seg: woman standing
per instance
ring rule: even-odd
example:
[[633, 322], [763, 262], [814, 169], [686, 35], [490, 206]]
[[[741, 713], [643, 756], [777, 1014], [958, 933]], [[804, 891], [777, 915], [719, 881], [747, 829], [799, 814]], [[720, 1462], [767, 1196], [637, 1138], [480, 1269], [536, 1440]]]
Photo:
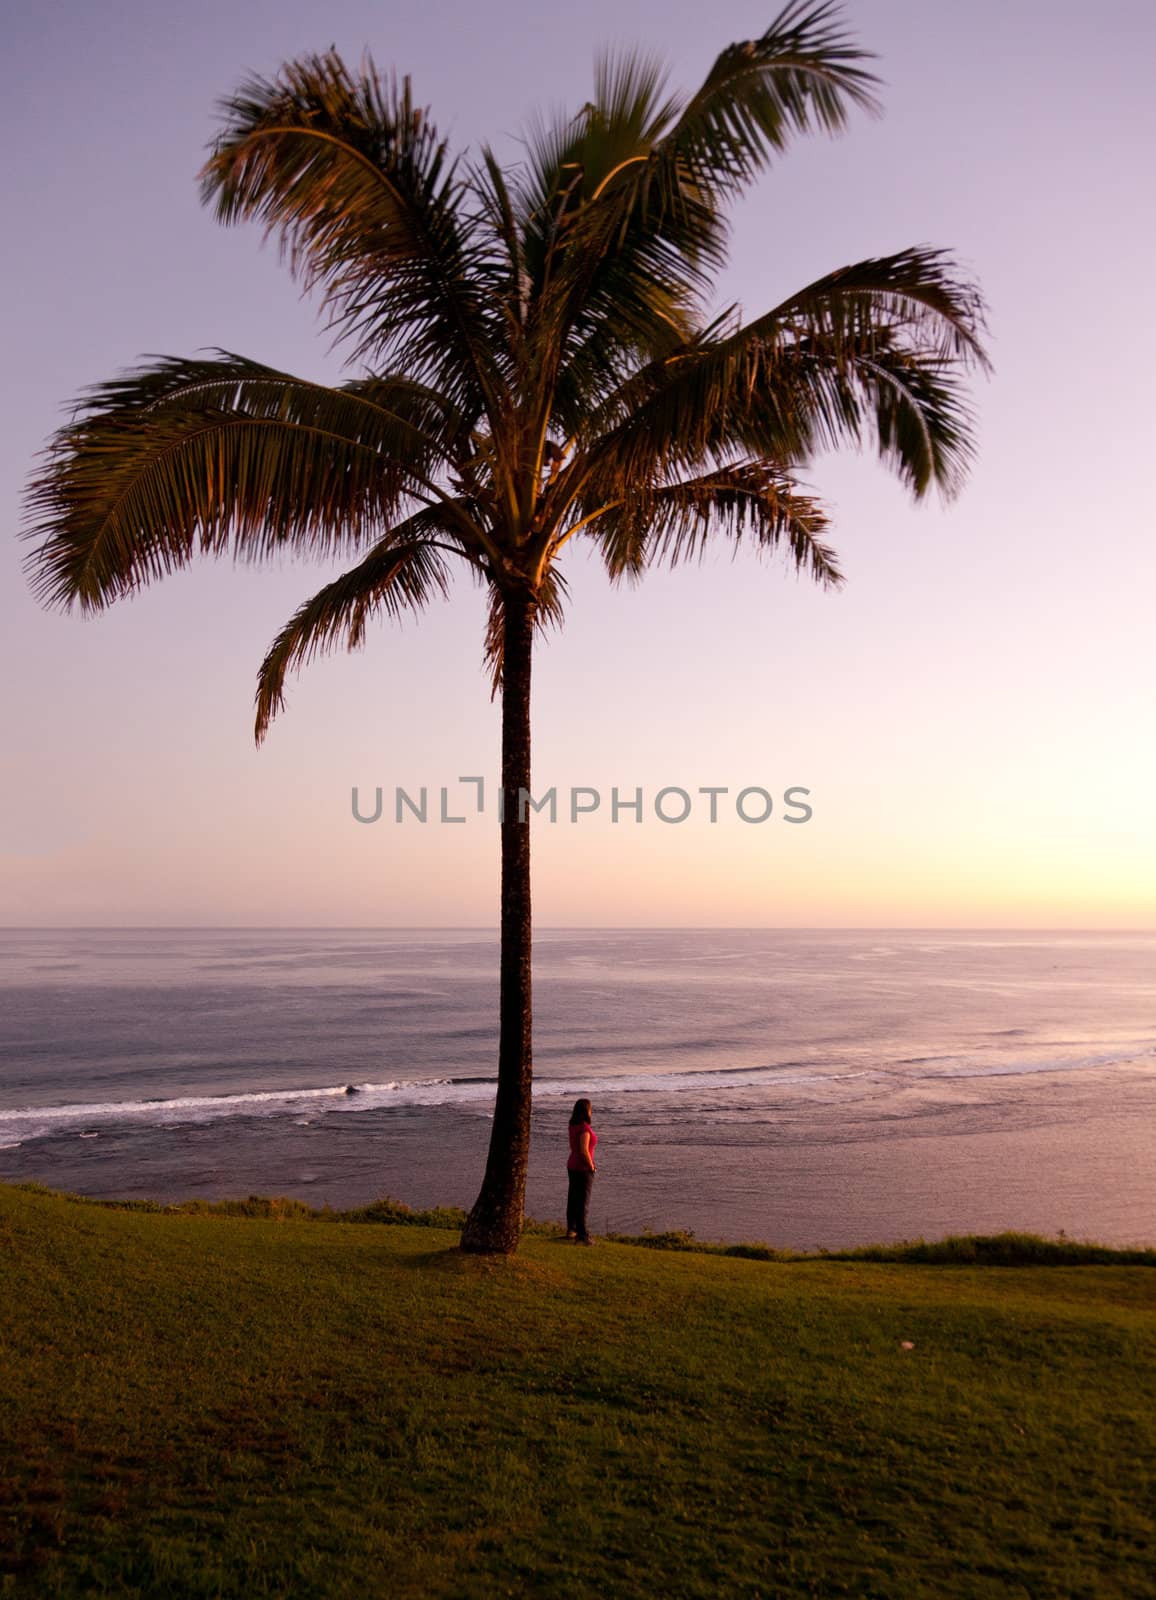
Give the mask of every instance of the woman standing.
[[582, 1098], [576, 1101], [569, 1123], [569, 1137], [570, 1153], [567, 1161], [568, 1179], [567, 1228], [566, 1238], [585, 1245], [590, 1245], [587, 1223], [589, 1202], [595, 1171], [594, 1153], [597, 1137], [591, 1126], [592, 1107], [589, 1099]]

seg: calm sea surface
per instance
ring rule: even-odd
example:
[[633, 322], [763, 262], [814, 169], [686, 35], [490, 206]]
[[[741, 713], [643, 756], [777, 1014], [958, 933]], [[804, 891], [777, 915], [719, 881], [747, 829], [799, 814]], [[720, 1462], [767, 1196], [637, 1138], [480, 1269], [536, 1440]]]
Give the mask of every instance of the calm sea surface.
[[[690, 1228], [705, 1237], [758, 1239], [805, 1248], [1007, 1227], [1156, 1245], [1156, 934], [542, 930], [535, 947], [536, 1105], [528, 1210], [546, 1219], [564, 1210], [567, 1110], [580, 1093], [594, 1101], [599, 1163], [592, 1214], [594, 1229]], [[283, 1194], [346, 1207], [388, 1194], [416, 1205], [472, 1202], [484, 1163], [496, 1057], [497, 937], [480, 931], [28, 931], [0, 930], [0, 1179], [38, 1181], [88, 1195], [173, 1197]]]

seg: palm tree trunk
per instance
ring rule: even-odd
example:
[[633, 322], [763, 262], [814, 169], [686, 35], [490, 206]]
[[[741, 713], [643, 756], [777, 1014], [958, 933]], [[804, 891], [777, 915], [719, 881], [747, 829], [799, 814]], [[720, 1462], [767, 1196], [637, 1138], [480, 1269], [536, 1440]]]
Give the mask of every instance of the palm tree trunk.
[[511, 1254], [516, 1250], [522, 1229], [531, 1122], [532, 1049], [530, 808], [520, 820], [519, 792], [530, 793], [531, 743], [530, 706], [532, 643], [535, 601], [522, 591], [505, 594], [503, 606], [504, 636], [502, 667], [502, 783], [504, 806], [501, 834], [500, 1001], [498, 1083], [487, 1165], [481, 1190], [462, 1233], [461, 1249], [475, 1253]]

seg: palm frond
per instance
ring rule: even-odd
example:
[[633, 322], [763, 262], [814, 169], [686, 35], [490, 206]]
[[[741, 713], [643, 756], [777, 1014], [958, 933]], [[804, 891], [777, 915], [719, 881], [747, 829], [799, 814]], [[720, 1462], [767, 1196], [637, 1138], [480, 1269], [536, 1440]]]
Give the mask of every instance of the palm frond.
[[456, 426], [451, 407], [419, 384], [387, 378], [332, 388], [307, 382], [226, 352], [211, 361], [162, 357], [90, 391], [76, 418], [58, 431], [28, 492], [26, 538], [41, 540], [25, 563], [33, 589], [46, 604], [96, 609], [184, 565], [198, 552], [258, 561], [283, 546], [324, 555], [363, 544], [397, 519], [412, 499], [441, 494], [433, 480], [447, 465], [446, 433]]
[[881, 331], [889, 340], [901, 336], [912, 348], [989, 371], [990, 364], [981, 340], [986, 330], [986, 305], [976, 284], [964, 275], [950, 251], [921, 245], [848, 265], [807, 285], [750, 326], [759, 336], [781, 339], [790, 334], [825, 340], [837, 354], [844, 343], [857, 350], [867, 349], [870, 338]]
[[725, 260], [727, 228], [722, 209], [799, 133], [841, 130], [853, 105], [874, 110], [873, 76], [857, 64], [867, 57], [837, 24], [838, 6], [792, 0], [760, 38], [732, 45], [719, 56], [699, 90], [684, 103], [657, 103], [662, 81], [654, 62], [635, 56], [610, 57], [600, 64], [595, 99], [568, 129], [540, 130], [532, 145], [534, 182], [527, 194], [528, 256], [539, 260], [544, 320], [551, 338], [562, 339], [558, 381], [563, 427], [617, 383], [623, 359], [660, 355], [695, 336], [714, 276]]
[[825, 587], [837, 587], [844, 581], [834, 552], [822, 537], [829, 525], [826, 514], [817, 500], [799, 492], [783, 472], [765, 461], [741, 461], [685, 481], [663, 484], [633, 494], [610, 506], [589, 522], [584, 532], [597, 543], [611, 581], [640, 578], [650, 566], [664, 562], [673, 567], [681, 561], [704, 557], [718, 531], [733, 539], [735, 552], [748, 537], [761, 551], [775, 551], [785, 545], [797, 572], [805, 572]]
[[508, 270], [489, 285], [489, 292], [510, 324], [511, 361], [515, 363], [522, 352], [521, 338], [527, 315], [530, 290], [529, 277], [524, 258], [522, 237], [511, 188], [491, 148], [482, 146], [480, 167], [473, 168], [472, 182], [489, 226], [505, 252]]
[[364, 645], [367, 624], [380, 612], [397, 619], [404, 611], [420, 611], [436, 594], [448, 594], [449, 576], [445, 554], [469, 555], [431, 538], [433, 532], [444, 531], [441, 511], [425, 509], [398, 526], [357, 565], [326, 586], [302, 605], [273, 641], [259, 669], [256, 702], [255, 739], [262, 744], [274, 716], [285, 707], [285, 680], [288, 672], [341, 645], [351, 651]]
[[665, 182], [672, 187], [684, 175], [709, 194], [732, 197], [748, 185], [767, 165], [772, 155], [782, 153], [793, 137], [814, 131], [839, 132], [845, 125], [852, 106], [875, 113], [879, 108], [873, 91], [879, 80], [858, 64], [873, 57], [858, 47], [837, 23], [842, 7], [831, 0], [791, 0], [758, 39], [733, 44], [720, 54], [699, 90], [692, 96], [661, 149]]
[[[483, 652], [483, 662], [491, 685], [491, 699], [495, 698], [501, 689], [504, 652], [504, 627], [503, 598], [499, 587], [489, 585], [489, 605]], [[536, 629], [543, 631], [552, 626], [560, 629], [563, 623], [568, 589], [564, 576], [556, 567], [548, 567], [543, 575], [539, 588], [534, 620]]]
[[534, 125], [529, 135], [530, 175], [516, 190], [533, 311], [530, 322], [538, 363], [551, 388], [559, 371], [565, 374], [558, 396], [559, 422], [567, 429], [569, 416], [612, 387], [636, 364], [639, 350], [647, 360], [692, 336], [708, 279], [697, 268], [702, 236], [714, 226], [711, 214], [656, 214], [646, 203], [655, 147], [678, 108], [677, 100], [659, 101], [663, 77], [656, 63], [644, 55], [603, 57], [597, 68], [595, 98], [575, 118]]
[[[854, 361], [855, 386], [862, 392], [870, 420], [868, 427], [854, 428], [858, 438], [869, 432], [874, 437], [878, 457], [919, 500], [934, 486], [948, 499], [960, 492], [975, 454], [974, 413], [952, 364], [909, 351], [884, 347]], [[840, 429], [837, 442], [842, 443], [850, 429]]]
[[964, 380], [969, 369], [988, 364], [981, 340], [985, 312], [980, 294], [944, 251], [921, 249], [861, 262], [817, 281], [753, 322], [703, 338], [638, 371], [584, 421], [571, 464], [551, 488], [558, 504], [573, 496], [589, 512], [618, 494], [621, 482], [691, 471], [744, 454], [790, 466], [808, 460], [816, 450], [873, 441], [881, 458], [918, 498], [934, 485], [948, 497], [959, 489], [973, 454], [972, 416]]
[[464, 409], [495, 416], [503, 393], [501, 323], [488, 308], [482, 285], [501, 269], [501, 259], [483, 216], [465, 212], [466, 185], [427, 114], [414, 105], [409, 82], [385, 84], [369, 56], [355, 76], [333, 50], [288, 63], [274, 80], [253, 77], [222, 103], [225, 125], [202, 172], [202, 193], [225, 223], [254, 218], [279, 238], [284, 258], [308, 288], [319, 288], [339, 337], [353, 340], [353, 359], [375, 359], [430, 380]]

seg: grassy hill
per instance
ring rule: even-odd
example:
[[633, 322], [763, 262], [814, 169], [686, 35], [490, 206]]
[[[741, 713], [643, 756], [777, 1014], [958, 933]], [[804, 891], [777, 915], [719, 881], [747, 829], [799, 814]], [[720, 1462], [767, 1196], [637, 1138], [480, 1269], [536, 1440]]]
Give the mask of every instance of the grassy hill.
[[453, 1230], [319, 1216], [294, 1205], [165, 1208], [100, 1206], [29, 1186], [0, 1186], [0, 1596], [305, 1597], [715, 1595], [1138, 1597], [1156, 1594], [1156, 1273], [1144, 1265], [989, 1266], [830, 1258], [774, 1261], [602, 1242], [590, 1251], [535, 1233], [511, 1263], [461, 1257]]

